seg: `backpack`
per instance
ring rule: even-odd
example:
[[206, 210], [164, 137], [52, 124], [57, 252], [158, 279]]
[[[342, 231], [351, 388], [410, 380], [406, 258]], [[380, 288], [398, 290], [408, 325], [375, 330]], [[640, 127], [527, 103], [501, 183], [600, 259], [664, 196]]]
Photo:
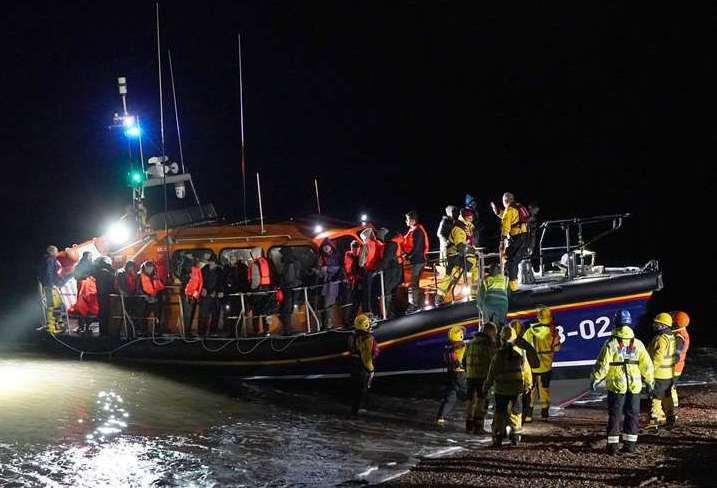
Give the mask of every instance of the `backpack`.
[[515, 227], [527, 224], [530, 217], [530, 212], [525, 206], [517, 202], [513, 204], [514, 208], [518, 211], [518, 221], [512, 226]]

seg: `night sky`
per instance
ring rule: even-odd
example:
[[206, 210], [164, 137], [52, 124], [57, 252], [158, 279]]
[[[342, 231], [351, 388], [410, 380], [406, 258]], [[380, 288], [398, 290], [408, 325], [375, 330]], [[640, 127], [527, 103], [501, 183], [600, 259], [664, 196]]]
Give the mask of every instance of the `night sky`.
[[[445, 205], [461, 202], [466, 191], [478, 196], [488, 245], [496, 225], [487, 203], [512, 190], [522, 202], [540, 201], [543, 219], [632, 211], [624, 232], [596, 247], [607, 263], [641, 265], [654, 257], [662, 261], [667, 289], [659, 304], [692, 312], [705, 338], [711, 325], [707, 311], [716, 305], [713, 282], [714, 170], [717, 21], [714, 11], [610, 4], [548, 8], [492, 10], [478, 2], [255, 2], [165, 2], [161, 7], [163, 65], [167, 66], [166, 49], [172, 49], [186, 160], [203, 198], [229, 217], [242, 214], [236, 33], [243, 35], [250, 216], [257, 216], [253, 172], [261, 170], [265, 213], [274, 219], [314, 213], [313, 177], [319, 177], [323, 213], [353, 220], [364, 209], [389, 227], [399, 228], [403, 212], [415, 207], [433, 229]], [[128, 77], [130, 109], [144, 118], [146, 153], [160, 152], [154, 2], [80, 2], [20, 3], [5, 7], [0, 26], [2, 120], [0, 134], [2, 224], [9, 241], [4, 247], [7, 263], [1, 274], [3, 313], [10, 314], [20, 293], [31, 293], [37, 260], [49, 242], [63, 247], [102, 232], [128, 202], [126, 141], [120, 132], [107, 130], [120, 105], [115, 78]], [[167, 153], [178, 156], [168, 73], [164, 73]]]

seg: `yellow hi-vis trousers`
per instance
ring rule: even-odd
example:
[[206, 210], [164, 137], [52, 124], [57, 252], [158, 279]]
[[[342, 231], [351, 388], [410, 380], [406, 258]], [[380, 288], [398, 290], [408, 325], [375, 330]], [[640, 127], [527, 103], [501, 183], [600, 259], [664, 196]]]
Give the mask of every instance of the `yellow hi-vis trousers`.
[[[459, 256], [451, 256], [448, 259], [447, 273], [438, 280], [438, 294], [443, 297], [449, 294], [460, 280], [464, 270], [464, 265], [463, 258]], [[474, 287], [477, 286], [479, 273], [476, 257], [472, 256], [465, 258], [466, 274], [465, 282], [471, 286], [471, 296], [474, 296], [475, 292]]]
[[681, 373], [679, 374], [675, 373], [674, 379], [674, 383], [671, 390], [671, 396], [673, 404], [673, 408], [675, 412], [676, 412], [679, 406], [679, 402], [676, 384], [680, 377]]
[[62, 302], [59, 289], [53, 286], [54, 287], [45, 287], [44, 289], [46, 305], [47, 330], [52, 334], [58, 333], [57, 322], [55, 315], [57, 309], [62, 306]]
[[674, 385], [673, 380], [656, 379], [655, 382], [653, 397], [651, 401], [651, 412], [650, 416], [653, 421], [663, 422], [667, 416], [671, 416], [675, 414], [675, 409], [671, 392]]
[[533, 383], [534, 387], [531, 392], [531, 406], [537, 405], [541, 408], [549, 408], [550, 404], [550, 376], [550, 371], [542, 374], [533, 374]]

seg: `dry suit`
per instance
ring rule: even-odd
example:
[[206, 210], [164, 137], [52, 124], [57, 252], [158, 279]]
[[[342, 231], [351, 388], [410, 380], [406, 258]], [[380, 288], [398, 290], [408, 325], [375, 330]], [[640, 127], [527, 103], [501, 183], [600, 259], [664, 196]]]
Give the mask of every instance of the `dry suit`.
[[465, 282], [470, 285], [477, 283], [478, 271], [477, 259], [471, 252], [473, 233], [473, 224], [459, 217], [450, 233], [446, 251], [447, 259], [446, 274], [438, 281], [438, 294], [443, 298], [452, 293], [456, 284], [465, 276]]
[[447, 368], [446, 377], [447, 383], [443, 399], [439, 409], [437, 418], [442, 419], [452, 411], [458, 399], [462, 401], [466, 400], [467, 391], [465, 371], [463, 361], [466, 349], [464, 342], [462, 341], [451, 342], [446, 347], [444, 354], [444, 358]]
[[505, 209], [501, 216], [501, 235], [508, 238], [508, 245], [505, 251], [505, 255], [507, 272], [513, 292], [517, 289], [518, 268], [520, 262], [524, 257], [527, 244], [527, 228], [526, 224], [520, 222], [519, 210], [512, 205]]
[[378, 354], [378, 348], [375, 340], [371, 333], [363, 330], [355, 330], [353, 335], [349, 336], [349, 343], [348, 347], [351, 357], [351, 373], [354, 395], [352, 406], [352, 412], [355, 416], [361, 408], [365, 408], [369, 389], [374, 375], [374, 366], [373, 361]]
[[560, 339], [553, 324], [546, 325], [539, 323], [534, 323], [523, 333], [523, 338], [527, 343], [531, 344], [536, 351], [540, 361], [539, 367], [532, 368], [533, 382], [533, 388], [528, 402], [524, 405], [524, 419], [532, 416], [533, 409], [536, 401], [543, 411], [543, 416], [547, 417], [549, 406], [550, 408], [550, 384], [552, 376], [552, 366], [554, 354], [560, 350]]

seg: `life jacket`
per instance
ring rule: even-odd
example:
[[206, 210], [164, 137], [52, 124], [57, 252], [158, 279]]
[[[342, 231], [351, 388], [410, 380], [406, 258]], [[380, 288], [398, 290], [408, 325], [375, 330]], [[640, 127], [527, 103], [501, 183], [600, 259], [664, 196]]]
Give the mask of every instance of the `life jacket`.
[[[259, 286], [267, 286], [271, 285], [271, 279], [270, 268], [268, 259], [263, 256], [260, 256], [256, 258], [255, 257], [254, 262], [257, 266], [259, 274]], [[254, 267], [250, 266], [248, 271], [249, 277], [249, 282], [251, 283], [253, 279]]]
[[471, 378], [486, 379], [491, 362], [498, 348], [497, 342], [486, 335], [479, 332], [467, 346], [465, 355], [466, 377]]
[[560, 348], [560, 339], [558, 334], [556, 333], [554, 325], [532, 324], [523, 335], [523, 339], [534, 347], [540, 359], [540, 366], [531, 370], [535, 373], [545, 373], [552, 370], [552, 366], [554, 355]]
[[527, 225], [530, 217], [530, 212], [525, 206], [518, 202], [514, 202], [511, 206], [517, 210], [518, 214], [518, 219], [516, 223], [512, 224], [512, 227], [518, 227], [522, 225]]
[[99, 312], [99, 305], [97, 295], [96, 281], [94, 277], [90, 276], [83, 280], [82, 279], [82, 284], [78, 293], [78, 297], [75, 309], [81, 316], [85, 317], [91, 315], [97, 316]]
[[623, 394], [629, 391], [634, 394], [641, 391], [643, 382], [642, 377], [648, 385], [653, 382], [654, 371], [651, 359], [643, 343], [634, 337], [634, 332], [626, 325], [615, 330], [612, 337], [607, 340], [599, 354], [591, 378], [594, 382], [605, 379], [606, 388], [613, 393]]
[[185, 295], [190, 298], [197, 299], [200, 297], [203, 286], [203, 276], [201, 270], [201, 268], [197, 265], [191, 267], [190, 273], [190, 277], [185, 288]]
[[364, 269], [368, 272], [375, 271], [379, 266], [383, 256], [383, 252], [384, 244], [380, 241], [374, 239], [364, 242], [362, 252], [365, 252]]
[[490, 368], [488, 382], [494, 380], [494, 393], [501, 395], [514, 395], [522, 393], [529, 387], [532, 382], [531, 368], [523, 351], [509, 343], [497, 351]]
[[686, 355], [690, 345], [690, 337], [686, 328], [681, 328], [673, 331], [676, 343], [676, 354], [678, 354], [677, 362], [675, 364], [675, 376], [679, 376], [683, 371], [685, 363]]
[[156, 296], [160, 292], [165, 289], [165, 287], [161, 280], [155, 277], [147, 275], [148, 274], [142, 272], [140, 278], [141, 288], [143, 293], [152, 297]]
[[344, 254], [343, 268], [349, 284], [354, 285], [358, 282], [360, 270], [358, 264], [359, 256], [350, 250]]
[[429, 245], [428, 235], [424, 227], [420, 224], [411, 229], [405, 234], [403, 244], [403, 250], [406, 254], [410, 254], [413, 250], [414, 242], [414, 233], [417, 229], [419, 231], [423, 234], [424, 244], [423, 255], [424, 259], [426, 258], [428, 253]]
[[378, 346], [375, 339], [370, 333], [355, 331], [353, 335], [349, 336], [349, 342], [348, 347], [351, 358], [362, 366], [367, 371], [372, 372], [374, 369], [373, 360], [379, 355]]
[[457, 373], [461, 373], [465, 372], [463, 365], [463, 360], [466, 350], [466, 345], [461, 341], [459, 342], [452, 342], [446, 346], [444, 353], [444, 360], [447, 366], [449, 372]]

